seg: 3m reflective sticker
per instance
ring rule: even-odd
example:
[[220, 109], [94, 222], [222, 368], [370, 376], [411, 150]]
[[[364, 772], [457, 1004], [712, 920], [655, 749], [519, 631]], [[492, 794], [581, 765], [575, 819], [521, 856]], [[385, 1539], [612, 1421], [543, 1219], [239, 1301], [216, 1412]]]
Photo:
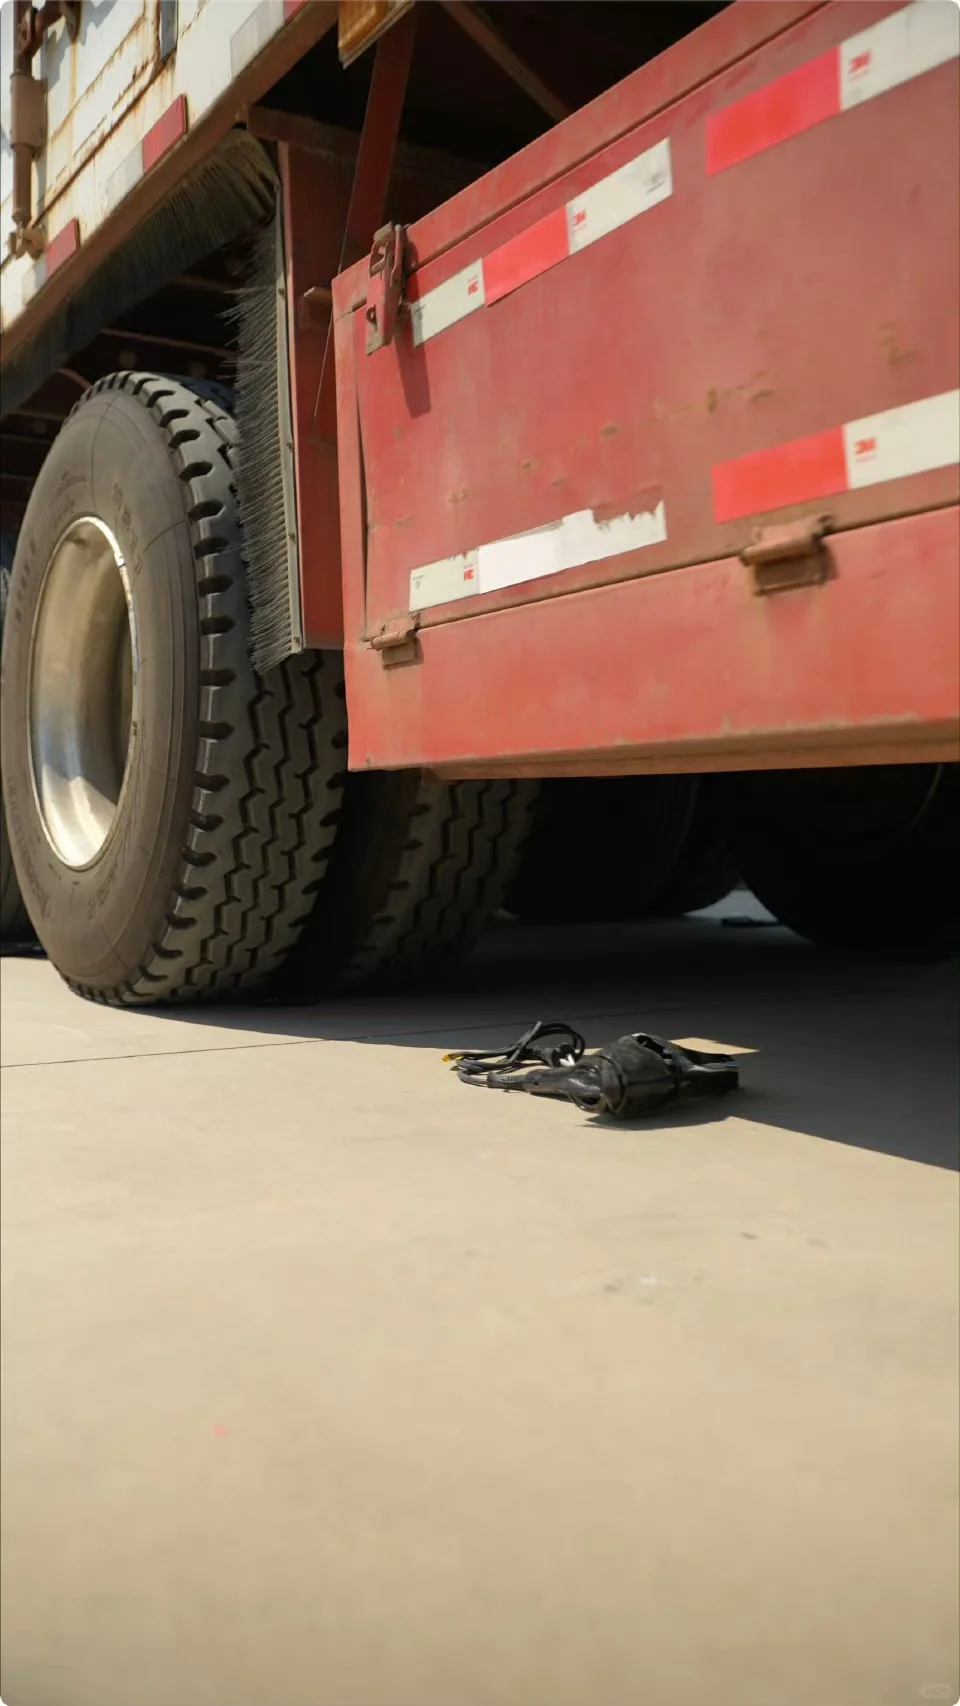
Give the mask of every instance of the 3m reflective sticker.
[[713, 468], [714, 513], [718, 522], [763, 513], [960, 463], [960, 390], [944, 393], [833, 428], [822, 433], [762, 450]]
[[418, 300], [410, 300], [410, 313], [414, 344], [419, 345], [453, 325], [485, 304], [485, 288], [482, 262], [476, 262]]
[[957, 57], [960, 52], [960, 9], [949, 0], [917, 0], [783, 77], [763, 87], [730, 106], [708, 116], [706, 130], [708, 175], [723, 171]]
[[631, 161], [567, 204], [571, 252], [583, 249], [670, 197], [673, 191], [670, 139], [666, 139]]
[[849, 490], [860, 489], [960, 462], [960, 391], [952, 391], [846, 424], [843, 429]]

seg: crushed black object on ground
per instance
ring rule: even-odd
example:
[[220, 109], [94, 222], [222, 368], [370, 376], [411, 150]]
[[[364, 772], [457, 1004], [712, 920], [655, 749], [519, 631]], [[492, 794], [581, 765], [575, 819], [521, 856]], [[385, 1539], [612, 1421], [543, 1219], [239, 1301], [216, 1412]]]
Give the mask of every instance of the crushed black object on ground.
[[739, 1070], [729, 1056], [683, 1047], [664, 1038], [641, 1032], [625, 1035], [605, 1047], [587, 1054], [584, 1036], [565, 1023], [537, 1021], [510, 1049], [491, 1052], [461, 1052], [445, 1056], [464, 1083], [569, 1099], [584, 1111], [626, 1120], [654, 1113], [673, 1101], [724, 1095], [739, 1086]]

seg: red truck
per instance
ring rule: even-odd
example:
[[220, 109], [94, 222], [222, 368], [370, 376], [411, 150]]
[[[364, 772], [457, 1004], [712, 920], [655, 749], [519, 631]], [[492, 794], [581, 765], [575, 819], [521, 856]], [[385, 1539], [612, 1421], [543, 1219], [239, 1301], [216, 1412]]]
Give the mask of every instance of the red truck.
[[156, 1003], [245, 991], [302, 998], [330, 981], [408, 975], [466, 946], [498, 906], [540, 917], [619, 917], [704, 904], [739, 872], [778, 917], [819, 943], [928, 956], [958, 942], [960, 296], [958, 10], [951, 0], [653, 5], [274, 0], [143, 0], [109, 25], [98, 8], [17, 2], [6, 12], [12, 51], [4, 188], [2, 522], [11, 555], [3, 653], [4, 931], [23, 905], [46, 953], [74, 989], [101, 1002]]

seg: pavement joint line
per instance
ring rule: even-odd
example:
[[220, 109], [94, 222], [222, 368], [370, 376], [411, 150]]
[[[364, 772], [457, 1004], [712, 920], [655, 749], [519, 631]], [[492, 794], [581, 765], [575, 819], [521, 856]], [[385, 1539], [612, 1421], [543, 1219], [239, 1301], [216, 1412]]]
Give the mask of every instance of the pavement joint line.
[[[387, 1043], [408, 1037], [427, 1036], [437, 1032], [442, 1026], [435, 1024], [377, 1032], [358, 1032], [339, 1037], [319, 1036], [285, 1036], [246, 1043], [242, 1041], [204, 1047], [163, 1049], [96, 1056], [69, 1057], [0, 1063], [1, 1071], [60, 1065], [105, 1064], [115, 1060], [160, 1059], [246, 1050], [293, 1047], [326, 1042]], [[512, 1030], [515, 1025], [525, 1030], [531, 1022], [529, 1012], [524, 1017], [464, 1022], [463, 1030], [468, 1033]], [[584, 1023], [625, 1015], [634, 1016], [637, 1007], [607, 1008], [594, 1012], [576, 1013], [575, 998], [567, 1003], [559, 1002]], [[838, 991], [834, 988], [814, 989], [805, 992], [806, 1000], [843, 1001], [863, 996], [864, 990], [855, 987], [845, 991]], [[658, 1005], [658, 1012], [663, 1014], [695, 1006], [697, 1001], [685, 1000], [669, 1000]], [[902, 986], [899, 981], [885, 986], [873, 985], [870, 992], [872, 996], [897, 994]], [[795, 993], [784, 992], [791, 1001], [796, 999]], [[710, 999], [707, 992], [698, 999]], [[438, 1043], [437, 1048], [451, 1046]], [[767, 997], [775, 1004], [776, 997]]]
[[[71, 1064], [105, 1064], [115, 1060], [147, 1060], [259, 1049], [293, 1047], [334, 1042], [373, 1043], [388, 1043], [398, 1038], [431, 1035], [441, 1030], [439, 1024], [415, 1028], [377, 1033], [372, 1032], [333, 1037], [326, 1036], [284, 1037], [247, 1043], [240, 1042], [185, 1049], [163, 1049], [151, 1051], [4, 1063], [1, 1070], [9, 1070]], [[469, 1023], [463, 1027], [468, 1032], [513, 1029], [514, 1025], [525, 1028], [529, 1026], [529, 1019], [502, 1020]], [[634, 1013], [633, 1007], [580, 1015], [584, 1022]], [[446, 1043], [437, 1043], [437, 1049], [448, 1047]]]

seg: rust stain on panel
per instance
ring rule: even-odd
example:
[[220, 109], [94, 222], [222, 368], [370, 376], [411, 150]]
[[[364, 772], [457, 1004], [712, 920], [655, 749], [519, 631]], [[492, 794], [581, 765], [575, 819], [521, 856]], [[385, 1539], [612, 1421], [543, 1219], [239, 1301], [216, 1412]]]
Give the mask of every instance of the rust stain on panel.
[[623, 518], [634, 518], [641, 515], [654, 515], [663, 500], [663, 493], [660, 487], [650, 486], [642, 489], [625, 500], [594, 506], [591, 512], [596, 523], [601, 526]]
[[746, 399], [752, 402], [764, 396], [772, 395], [773, 391], [761, 383], [769, 377], [767, 370], [760, 370], [745, 381], [729, 387], [712, 387], [708, 389], [705, 400], [707, 412], [712, 414], [725, 402], [748, 393], [753, 393]]
[[909, 347], [904, 349], [901, 345], [897, 325], [891, 322], [882, 324], [880, 342], [886, 353], [888, 363], [892, 368], [912, 358], [917, 354], [916, 349]]

